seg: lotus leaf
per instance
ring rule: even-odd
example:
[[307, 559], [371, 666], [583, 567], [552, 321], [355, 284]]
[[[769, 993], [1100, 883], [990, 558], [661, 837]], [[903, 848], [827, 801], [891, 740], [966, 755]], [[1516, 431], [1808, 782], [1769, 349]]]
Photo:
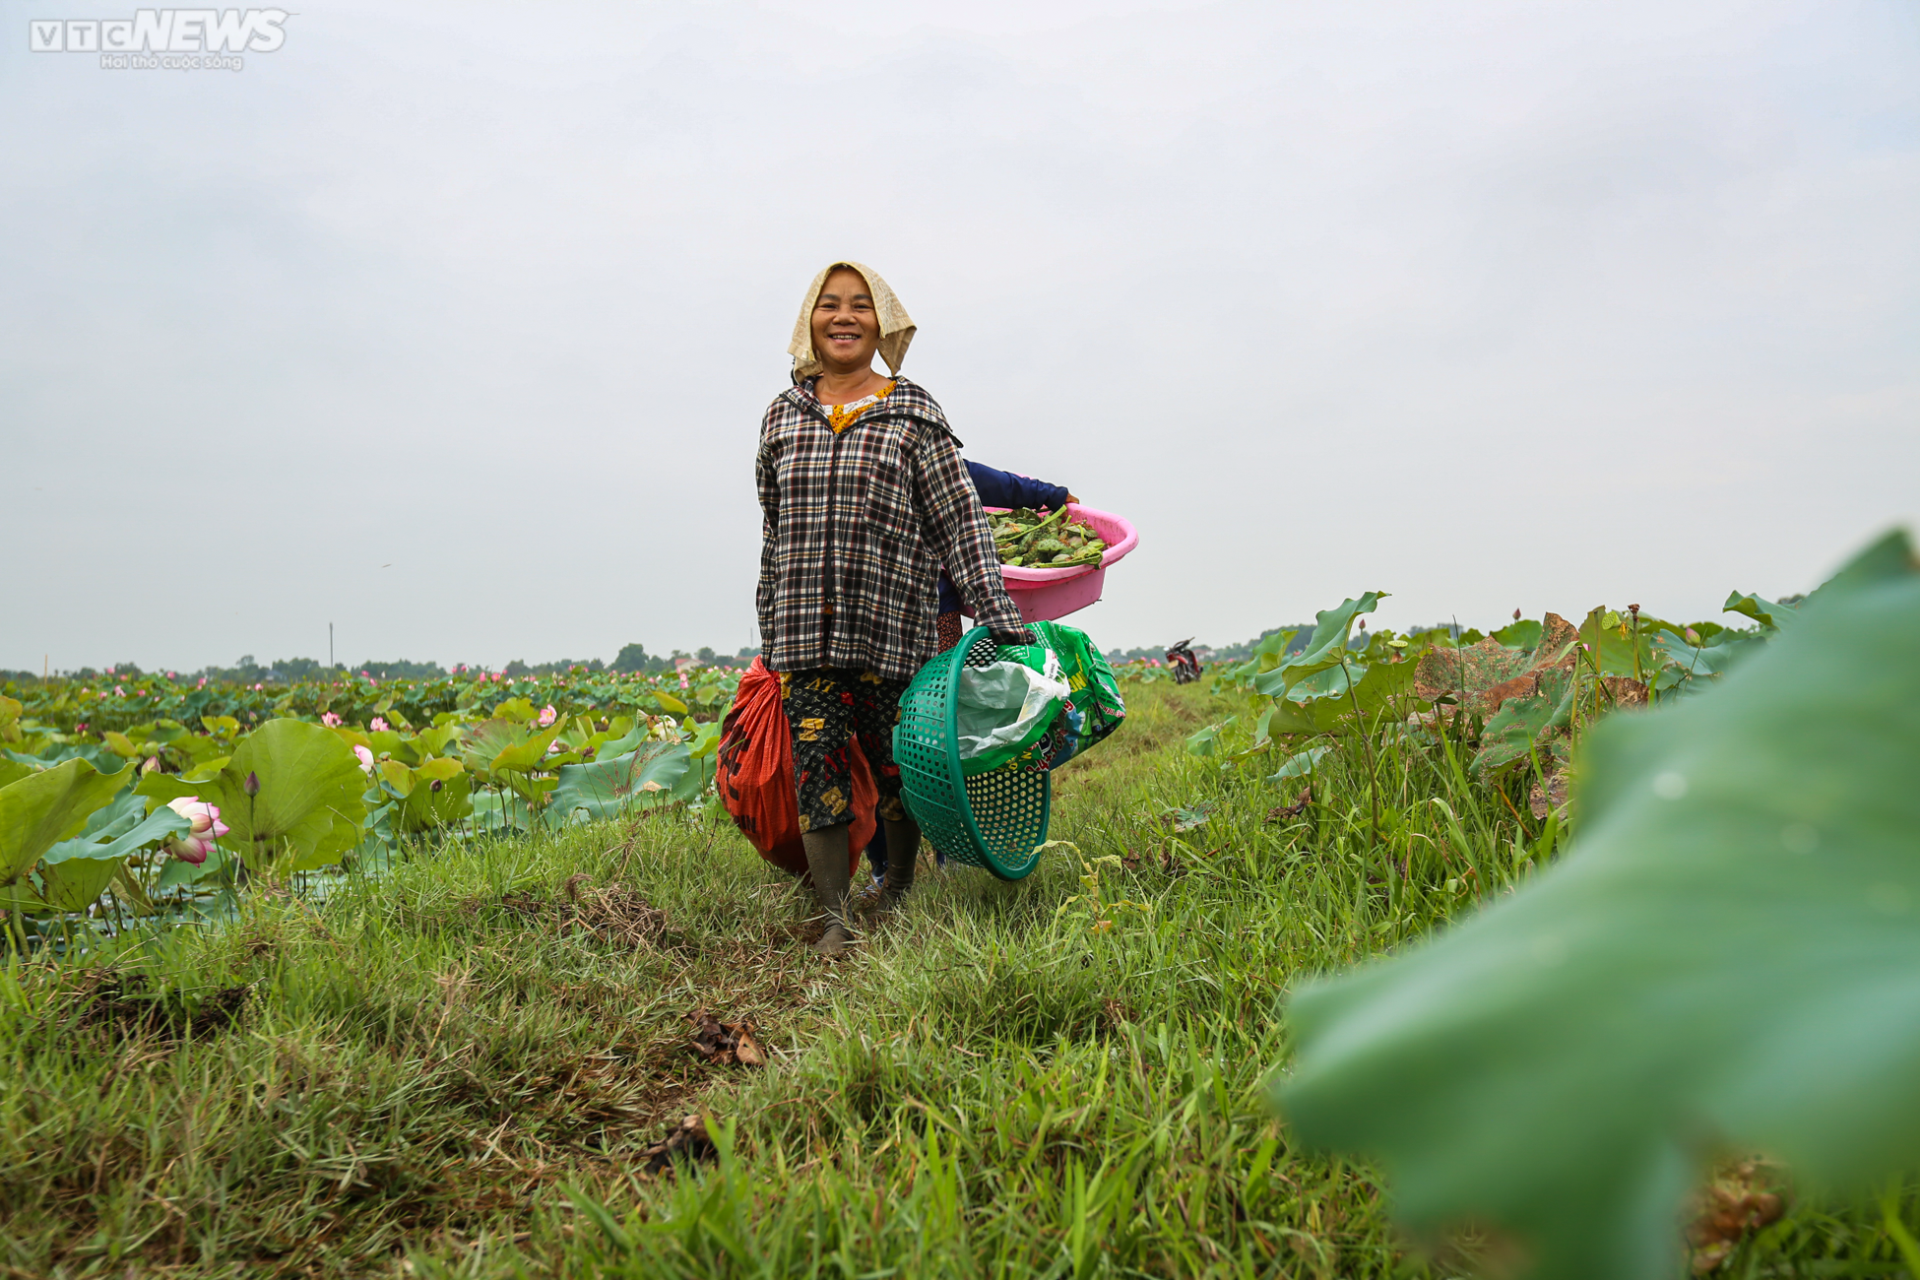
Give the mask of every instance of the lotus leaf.
[[1401, 1217], [1420, 1228], [1471, 1217], [1518, 1233], [1539, 1273], [1576, 1280], [1679, 1275], [1679, 1202], [1716, 1152], [1764, 1150], [1786, 1158], [1806, 1180], [1854, 1186], [1912, 1164], [1920, 1144], [1920, 961], [1920, 868], [1912, 833], [1920, 827], [1920, 675], [1920, 577], [1898, 535], [1875, 546], [1800, 609], [1796, 623], [1707, 693], [1654, 713], [1605, 719], [1586, 740], [1574, 805], [1581, 823], [1578, 845], [1524, 888], [1423, 947], [1301, 992], [1290, 1008], [1298, 1068], [1278, 1095], [1303, 1141], [1375, 1154], [1388, 1170]]
[[0, 884], [11, 885], [25, 876], [56, 843], [81, 833], [92, 814], [109, 803], [133, 775], [131, 763], [115, 773], [102, 773], [85, 760], [73, 759], [0, 787]]

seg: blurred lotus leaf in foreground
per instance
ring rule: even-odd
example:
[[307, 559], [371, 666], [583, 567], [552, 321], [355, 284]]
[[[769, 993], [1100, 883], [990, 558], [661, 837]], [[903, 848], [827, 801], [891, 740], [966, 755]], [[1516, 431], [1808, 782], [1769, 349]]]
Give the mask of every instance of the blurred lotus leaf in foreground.
[[1469, 1219], [1513, 1232], [1542, 1276], [1636, 1279], [1681, 1273], [1680, 1203], [1716, 1154], [1762, 1150], [1788, 1160], [1801, 1180], [1852, 1189], [1920, 1161], [1920, 847], [1920, 579], [1906, 538], [1895, 533], [1870, 547], [1794, 613], [1795, 624], [1708, 693], [1668, 709], [1608, 717], [1580, 747], [1575, 849], [1518, 893], [1421, 948], [1305, 990], [1290, 1006], [1298, 1063], [1277, 1094], [1302, 1141], [1371, 1154], [1385, 1165], [1403, 1221], [1425, 1230]]

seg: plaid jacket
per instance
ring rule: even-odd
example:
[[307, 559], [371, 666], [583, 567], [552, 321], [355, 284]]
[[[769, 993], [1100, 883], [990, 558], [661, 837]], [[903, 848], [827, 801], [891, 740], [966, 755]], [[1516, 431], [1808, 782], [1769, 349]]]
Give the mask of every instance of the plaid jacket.
[[887, 679], [909, 679], [937, 650], [934, 624], [939, 568], [944, 564], [981, 623], [1003, 637], [1026, 633], [1016, 608], [1007, 595], [986, 518], [941, 408], [923, 389], [901, 377], [891, 395], [836, 436], [808, 380], [776, 397], [764, 419], [755, 472], [765, 521], [757, 603], [765, 664], [773, 671], [792, 672], [824, 667], [870, 670]]

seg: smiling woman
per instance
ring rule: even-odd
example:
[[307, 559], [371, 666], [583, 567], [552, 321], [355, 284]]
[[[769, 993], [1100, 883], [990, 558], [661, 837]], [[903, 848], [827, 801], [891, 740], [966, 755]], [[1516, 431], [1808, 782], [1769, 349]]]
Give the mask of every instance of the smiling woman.
[[[886, 281], [860, 263], [838, 262], [819, 273], [809, 287], [790, 345], [794, 385], [775, 399], [764, 418], [756, 472], [765, 521], [757, 604], [766, 667], [777, 674], [791, 733], [801, 832], [809, 870], [827, 922], [819, 950], [835, 955], [849, 942], [845, 900], [855, 851], [850, 848], [852, 749], [856, 741], [875, 777], [888, 846], [887, 900], [894, 903], [910, 889], [921, 836], [900, 801], [901, 783], [890, 740], [901, 691], [936, 649], [937, 568], [944, 563], [980, 622], [1008, 643], [1031, 640], [1005, 590], [988, 523], [940, 406], [925, 391], [897, 374], [916, 327]], [[877, 353], [893, 376], [882, 376], [871, 365]]]

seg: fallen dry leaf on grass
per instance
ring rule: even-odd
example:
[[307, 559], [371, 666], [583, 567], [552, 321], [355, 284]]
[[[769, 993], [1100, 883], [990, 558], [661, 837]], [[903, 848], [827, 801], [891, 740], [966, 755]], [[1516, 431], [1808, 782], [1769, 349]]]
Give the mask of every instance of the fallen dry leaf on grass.
[[1312, 795], [1311, 783], [1300, 792], [1293, 805], [1279, 806], [1270, 809], [1264, 821], [1271, 822], [1288, 820], [1300, 816], [1311, 805]]
[[1785, 1210], [1780, 1196], [1755, 1186], [1761, 1179], [1758, 1163], [1748, 1160], [1721, 1174], [1699, 1193], [1694, 1206], [1695, 1215], [1685, 1234], [1692, 1251], [1692, 1272], [1701, 1276], [1720, 1267], [1744, 1239], [1780, 1218]]
[[702, 1117], [691, 1113], [664, 1140], [647, 1148], [641, 1155], [645, 1169], [650, 1172], [660, 1172], [670, 1167], [674, 1156], [681, 1155], [690, 1161], [699, 1161], [713, 1159], [717, 1154]]
[[689, 1015], [696, 1028], [691, 1048], [707, 1061], [719, 1065], [764, 1066], [766, 1057], [754, 1036], [751, 1023], [746, 1021], [730, 1024], [719, 1023], [705, 1009]]

